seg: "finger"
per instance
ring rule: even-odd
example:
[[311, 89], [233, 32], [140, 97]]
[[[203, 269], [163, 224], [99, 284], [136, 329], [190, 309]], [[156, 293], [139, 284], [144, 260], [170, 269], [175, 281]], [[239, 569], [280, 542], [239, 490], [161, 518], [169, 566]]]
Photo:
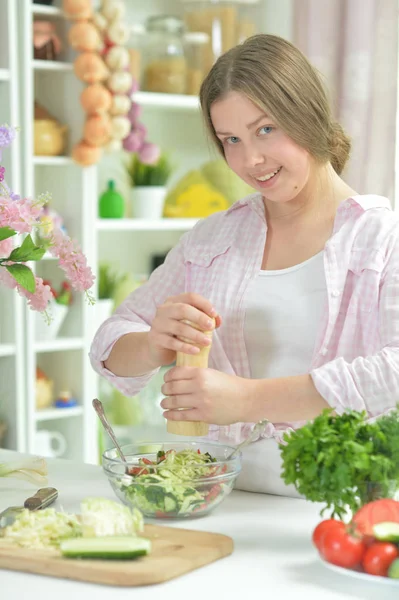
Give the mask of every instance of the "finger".
[[181, 366], [173, 367], [166, 372], [164, 376], [164, 381], [165, 383], [178, 380], [190, 380], [194, 378], [198, 373], [198, 367]]
[[199, 421], [203, 420], [200, 413], [198, 409], [190, 409], [186, 410], [172, 410], [166, 411], [162, 414], [167, 420], [176, 421]]
[[169, 305], [167, 315], [167, 317], [171, 319], [175, 322], [189, 324], [188, 327], [194, 330], [190, 333], [194, 334], [196, 330], [202, 331], [213, 331], [215, 324], [214, 319], [209, 317], [207, 314], [188, 304], [179, 302]]
[[183, 394], [188, 394], [193, 392], [193, 385], [191, 380], [177, 380], [162, 384], [161, 391], [164, 396], [175, 396]]
[[179, 340], [192, 345], [198, 345], [202, 347], [211, 345], [210, 334], [207, 334], [193, 326], [192, 322], [186, 321], [171, 321], [170, 329], [173, 333]]
[[164, 409], [169, 410], [188, 409], [192, 409], [197, 408], [197, 404], [196, 404], [195, 400], [191, 394], [181, 394], [183, 395], [170, 396], [162, 399], [160, 406]]
[[188, 293], [182, 294], [168, 298], [165, 302], [169, 303], [169, 301], [179, 303], [183, 302], [196, 308], [210, 317], [215, 318], [217, 315], [217, 311], [213, 306], [211, 302], [201, 295], [194, 293], [190, 292]]
[[166, 334], [158, 334], [157, 340], [157, 344], [161, 347], [170, 350], [187, 354], [197, 354], [200, 352], [200, 348], [198, 346], [189, 344], [179, 339]]

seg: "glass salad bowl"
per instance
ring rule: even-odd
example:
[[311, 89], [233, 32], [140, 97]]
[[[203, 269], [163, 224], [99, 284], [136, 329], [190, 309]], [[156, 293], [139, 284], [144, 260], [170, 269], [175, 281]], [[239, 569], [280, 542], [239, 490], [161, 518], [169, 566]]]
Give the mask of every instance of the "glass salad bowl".
[[116, 448], [109, 449], [104, 452], [102, 463], [104, 471], [117, 497], [128, 506], [139, 509], [147, 518], [185, 518], [201, 516], [209, 513], [224, 500], [231, 491], [241, 468], [241, 453], [228, 458], [235, 448], [214, 442], [188, 441], [142, 442], [137, 444], [125, 445], [121, 447], [129, 467], [122, 461]]

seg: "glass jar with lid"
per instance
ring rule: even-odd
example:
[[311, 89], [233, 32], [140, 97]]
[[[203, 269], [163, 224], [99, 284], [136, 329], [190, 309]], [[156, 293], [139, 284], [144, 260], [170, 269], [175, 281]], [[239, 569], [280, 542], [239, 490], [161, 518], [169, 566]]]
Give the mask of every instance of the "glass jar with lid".
[[142, 65], [142, 54], [145, 37], [146, 29], [144, 25], [139, 23], [135, 23], [130, 26], [130, 35], [126, 44], [129, 54], [129, 69], [135, 81], [139, 82], [141, 81]]
[[209, 35], [209, 40], [206, 51], [205, 64], [206, 74], [219, 56], [257, 32], [256, 24], [258, 20], [256, 5], [259, 5], [259, 0], [181, 0], [184, 10], [184, 21], [188, 32], [203, 32]]
[[187, 32], [184, 36], [184, 43], [187, 65], [187, 77], [186, 94], [191, 95], [198, 95], [200, 90], [201, 84], [205, 77], [205, 66], [206, 52], [209, 42], [209, 35], [203, 32]]
[[187, 68], [183, 42], [184, 24], [181, 18], [165, 15], [148, 17], [146, 26], [147, 34], [145, 49], [145, 61], [142, 85], [143, 90], [154, 92], [181, 94], [185, 93], [186, 87], [186, 72]]

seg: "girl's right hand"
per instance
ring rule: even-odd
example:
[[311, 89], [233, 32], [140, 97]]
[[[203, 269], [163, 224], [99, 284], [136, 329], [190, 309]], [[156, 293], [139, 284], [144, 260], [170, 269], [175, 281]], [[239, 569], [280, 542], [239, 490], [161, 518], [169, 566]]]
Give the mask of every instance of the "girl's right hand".
[[[200, 295], [193, 293], [186, 293], [173, 297], [167, 298], [164, 304], [158, 307], [148, 335], [149, 352], [151, 360], [155, 364], [162, 366], [172, 364], [176, 358], [176, 351], [188, 354], [198, 354], [200, 347], [208, 346], [211, 342], [202, 332], [211, 330], [220, 326], [221, 321], [211, 303]], [[182, 321], [192, 322], [193, 326]], [[180, 338], [185, 338], [183, 342]]]

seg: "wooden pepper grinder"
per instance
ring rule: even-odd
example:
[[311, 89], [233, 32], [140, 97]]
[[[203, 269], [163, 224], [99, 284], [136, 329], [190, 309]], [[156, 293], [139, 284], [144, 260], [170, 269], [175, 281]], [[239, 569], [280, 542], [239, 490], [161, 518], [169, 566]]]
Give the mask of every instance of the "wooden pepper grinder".
[[[208, 423], [197, 421], [175, 421], [167, 420], [167, 429], [168, 433], [184, 436], [195, 437], [208, 435], [209, 427]], [[205, 347], [200, 346], [200, 352], [195, 355], [191, 355], [179, 352], [177, 351], [176, 366], [192, 366], [200, 368], [208, 368], [208, 360], [211, 344]], [[212, 340], [212, 330], [203, 332], [208, 337]]]

